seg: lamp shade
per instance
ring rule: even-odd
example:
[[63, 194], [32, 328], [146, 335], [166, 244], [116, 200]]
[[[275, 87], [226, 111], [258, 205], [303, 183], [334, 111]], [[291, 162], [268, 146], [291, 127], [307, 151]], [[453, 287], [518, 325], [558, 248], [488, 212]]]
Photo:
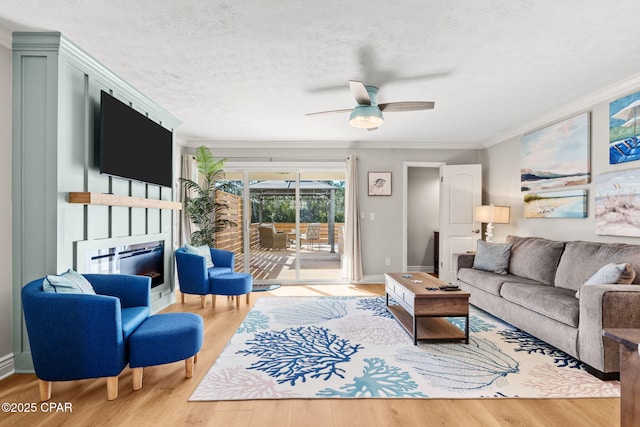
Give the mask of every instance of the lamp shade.
[[484, 205], [475, 207], [474, 220], [483, 223], [509, 224], [510, 207], [506, 206]]
[[357, 128], [375, 128], [381, 126], [384, 122], [382, 113], [377, 106], [367, 105], [358, 105], [352, 110], [349, 121], [350, 125]]

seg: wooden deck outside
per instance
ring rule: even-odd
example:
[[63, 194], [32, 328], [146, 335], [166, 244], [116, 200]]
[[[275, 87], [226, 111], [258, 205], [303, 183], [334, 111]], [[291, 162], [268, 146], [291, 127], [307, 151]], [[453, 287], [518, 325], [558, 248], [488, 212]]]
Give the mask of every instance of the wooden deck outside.
[[[290, 246], [285, 250], [266, 250], [255, 247], [251, 247], [250, 272], [255, 280], [265, 280], [296, 281], [295, 247]], [[341, 253], [331, 253], [329, 245], [325, 244], [315, 245], [313, 250], [308, 250], [305, 244], [300, 251], [300, 281], [338, 281], [342, 279]], [[236, 271], [242, 271], [244, 267], [244, 254], [237, 254], [235, 260]]]

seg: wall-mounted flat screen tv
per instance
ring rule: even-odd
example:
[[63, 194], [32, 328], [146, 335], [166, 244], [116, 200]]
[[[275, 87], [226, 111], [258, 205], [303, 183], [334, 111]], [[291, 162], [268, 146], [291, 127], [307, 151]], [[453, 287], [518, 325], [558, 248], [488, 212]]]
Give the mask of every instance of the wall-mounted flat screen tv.
[[114, 176], [172, 188], [173, 181], [172, 170], [173, 163], [172, 152], [172, 132], [102, 90], [101, 95], [100, 124], [100, 153], [99, 160], [101, 173]]

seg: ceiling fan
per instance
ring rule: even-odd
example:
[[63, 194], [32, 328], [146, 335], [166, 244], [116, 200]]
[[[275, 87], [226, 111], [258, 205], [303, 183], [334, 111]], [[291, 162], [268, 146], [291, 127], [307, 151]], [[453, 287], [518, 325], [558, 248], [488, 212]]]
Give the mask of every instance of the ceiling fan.
[[351, 92], [358, 103], [354, 108], [311, 113], [306, 114], [306, 116], [314, 116], [338, 113], [350, 112], [349, 124], [354, 127], [375, 130], [384, 123], [382, 112], [399, 112], [423, 110], [429, 110], [434, 108], [435, 102], [407, 101], [409, 102], [395, 102], [379, 104], [376, 101], [376, 96], [379, 88], [372, 86], [366, 86], [362, 81], [350, 80], [349, 84]]

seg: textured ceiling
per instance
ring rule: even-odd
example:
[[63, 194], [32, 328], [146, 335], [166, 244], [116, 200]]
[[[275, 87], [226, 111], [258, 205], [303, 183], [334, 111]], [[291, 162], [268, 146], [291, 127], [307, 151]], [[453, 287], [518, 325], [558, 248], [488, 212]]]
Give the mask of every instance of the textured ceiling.
[[[176, 132], [185, 140], [227, 142], [295, 142], [316, 146], [320, 143], [421, 144], [443, 147], [485, 145], [513, 135], [532, 121], [575, 100], [640, 74], [640, 3], [636, 0], [599, 1], [589, 0], [482, 0], [410, 0], [406, 1], [364, 0], [339, 1], [275, 0], [267, 1], [175, 0], [0, 0], [0, 25], [12, 31], [59, 31], [183, 122]], [[347, 87], [350, 78], [380, 87], [377, 101], [436, 101], [435, 110], [385, 114], [385, 124], [374, 132], [349, 127], [347, 114], [309, 118], [304, 113], [353, 107], [355, 103]]]

